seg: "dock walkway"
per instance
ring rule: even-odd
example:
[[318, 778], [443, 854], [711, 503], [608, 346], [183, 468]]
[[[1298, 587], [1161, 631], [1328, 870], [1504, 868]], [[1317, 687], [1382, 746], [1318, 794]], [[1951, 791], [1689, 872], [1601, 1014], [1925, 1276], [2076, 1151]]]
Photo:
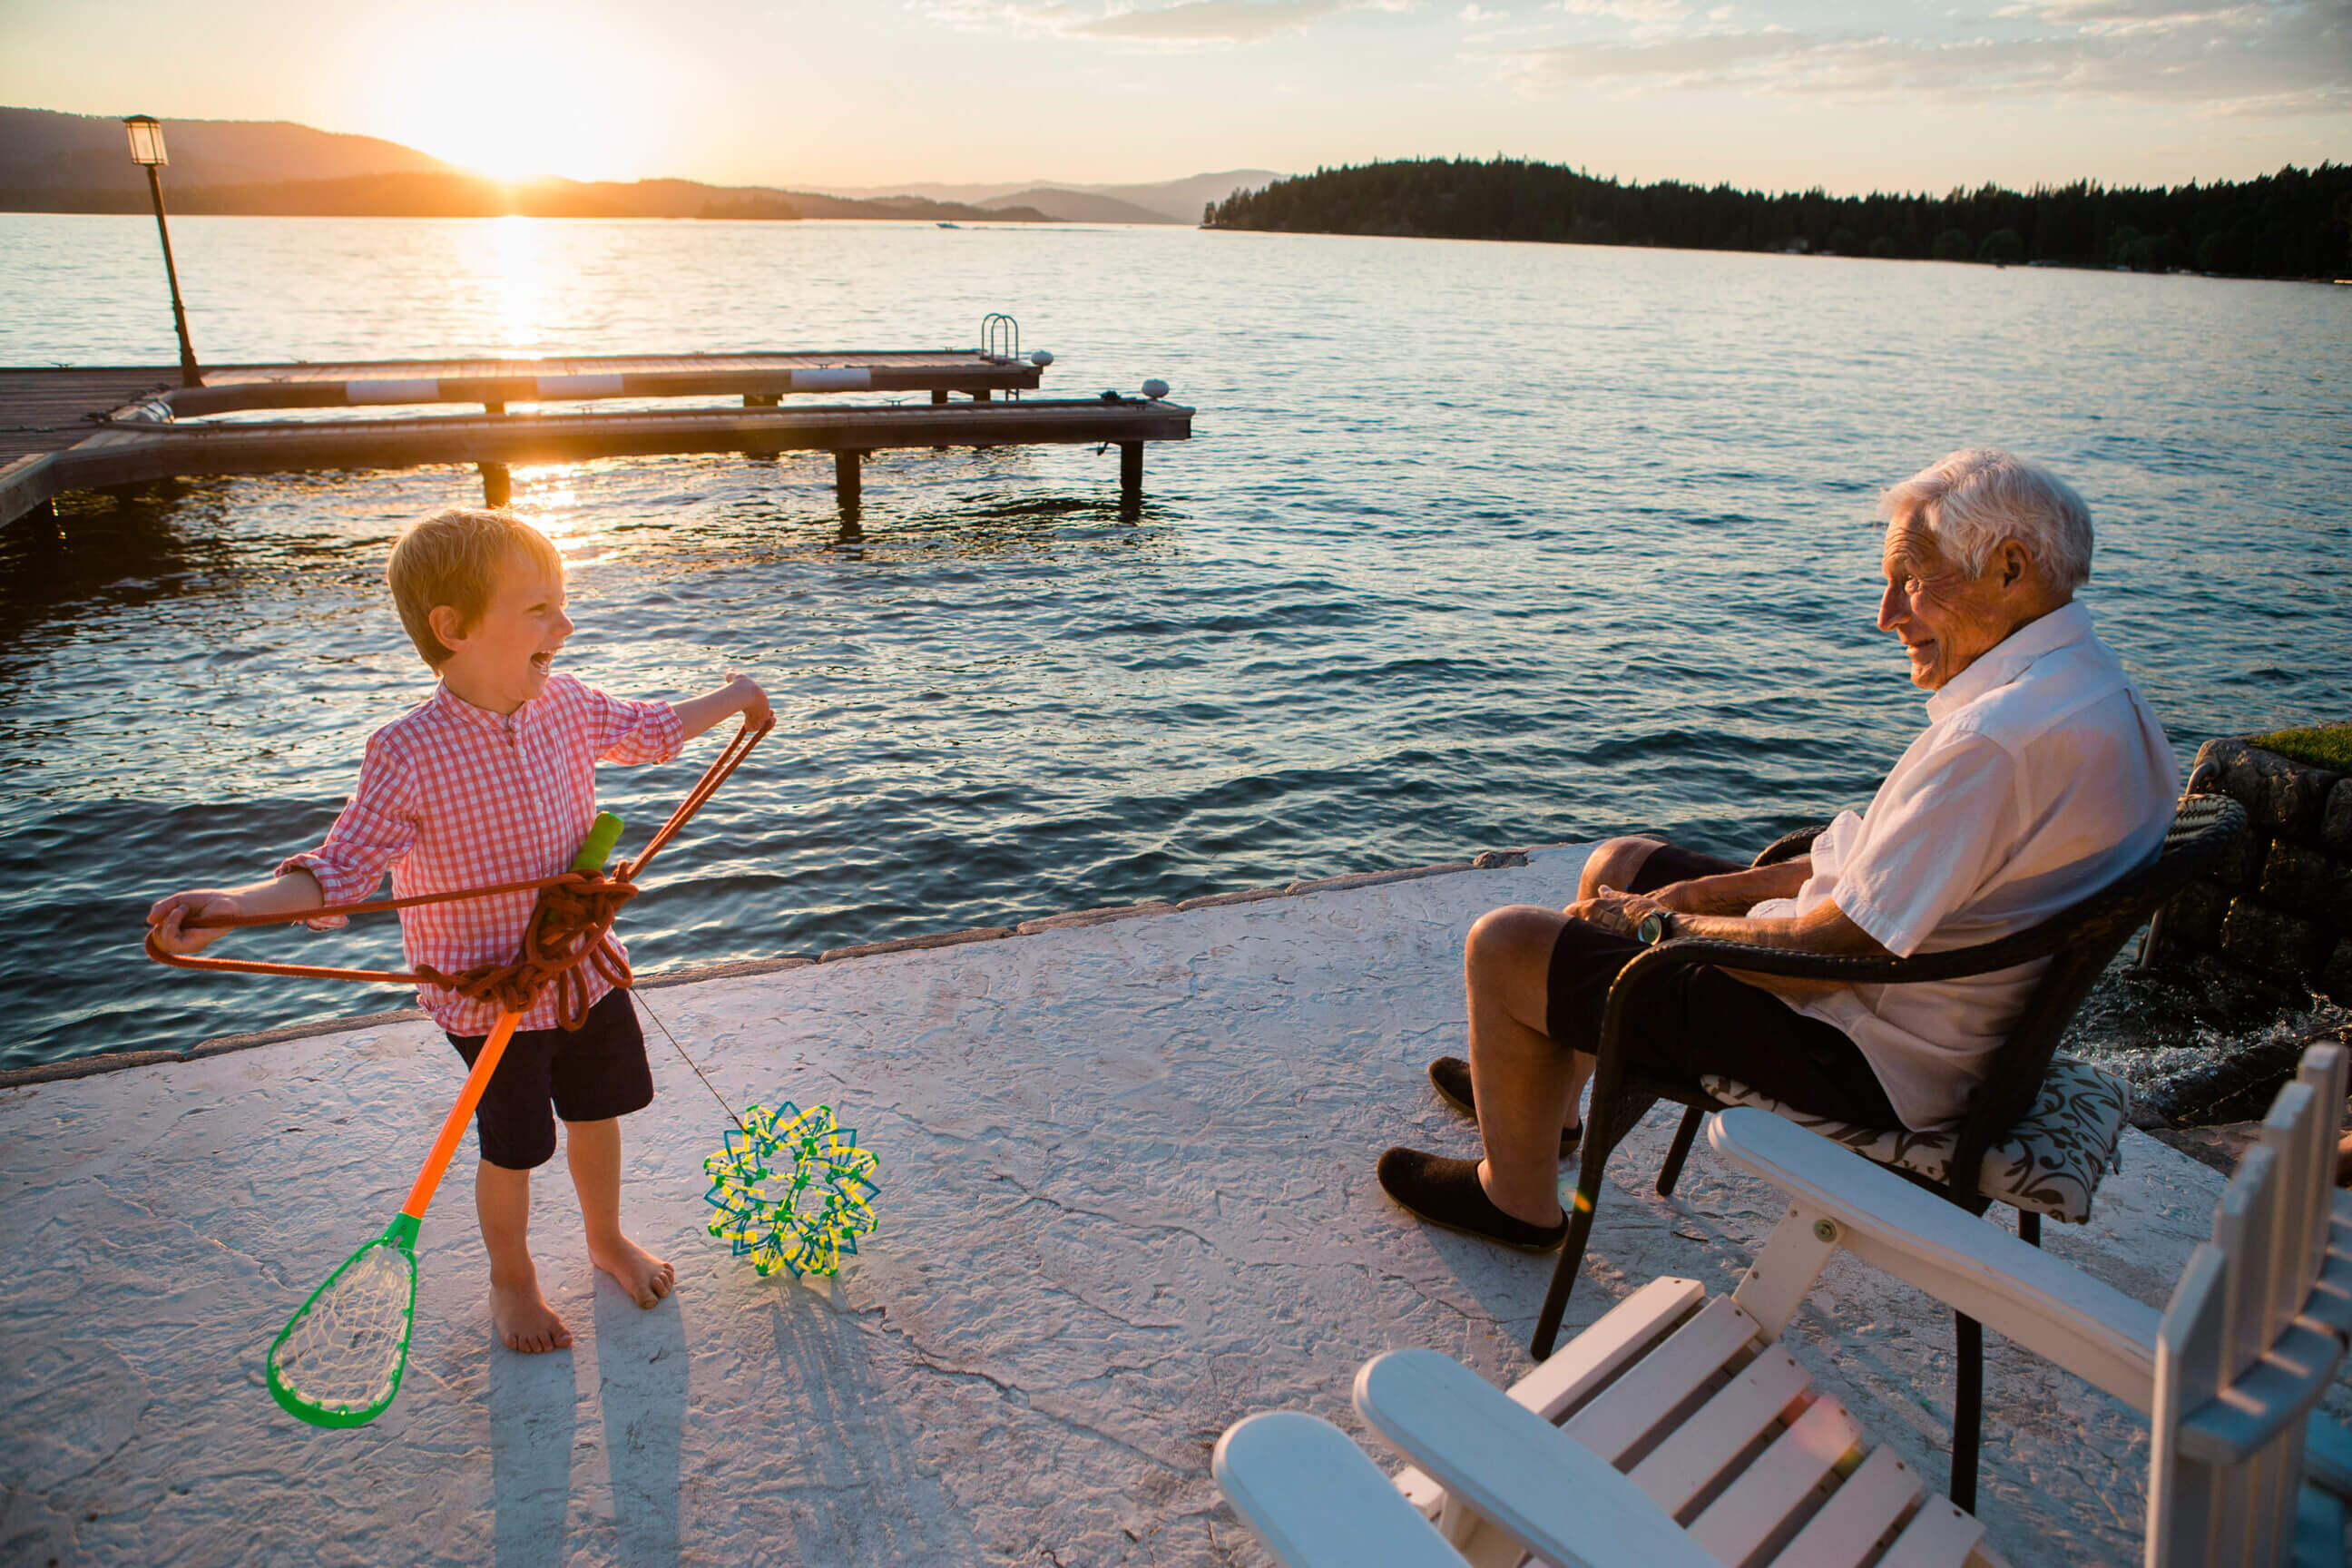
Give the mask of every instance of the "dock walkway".
[[[200, 386], [181, 387], [176, 368], [0, 369], [0, 525], [66, 493], [171, 477], [467, 463], [482, 467], [487, 500], [503, 502], [511, 465], [673, 453], [817, 449], [835, 452], [838, 496], [845, 511], [859, 505], [861, 457], [879, 448], [1055, 443], [1118, 446], [1123, 501], [1139, 502], [1144, 442], [1189, 439], [1192, 409], [1151, 397], [1022, 400], [1041, 383], [1042, 364], [976, 350], [828, 352], [506, 360], [436, 360], [229, 366], [205, 370]], [[929, 395], [924, 405], [849, 404], [785, 407], [783, 399], [824, 394]], [[597, 409], [599, 401], [703, 398], [703, 407]], [[311, 410], [308, 417], [253, 419], [245, 415]], [[367, 410], [346, 417], [320, 416], [320, 410]], [[467, 413], [415, 411], [457, 405]]]
[[[1423, 1064], [1462, 1046], [1460, 942], [1473, 918], [1496, 904], [1570, 898], [1584, 850], [1552, 847], [1495, 868], [1051, 919], [954, 946], [885, 952], [647, 990], [641, 996], [734, 1103], [828, 1102], [881, 1159], [880, 1230], [829, 1284], [760, 1279], [706, 1236], [701, 1163], [727, 1123], [709, 1094], [651, 1028], [657, 1101], [628, 1122], [627, 1225], [679, 1267], [676, 1297], [643, 1313], [588, 1268], [569, 1185], [549, 1166], [533, 1227], [544, 1283], [578, 1337], [570, 1352], [526, 1358], [493, 1345], [484, 1311], [486, 1266], [460, 1169], [425, 1224], [415, 1352], [399, 1401], [369, 1428], [316, 1432], [278, 1413], [262, 1386], [262, 1360], [276, 1329], [351, 1247], [391, 1215], [459, 1073], [429, 1024], [384, 1021], [191, 1060], [0, 1090], [0, 1542], [20, 1562], [987, 1564], [1262, 1564], [1209, 1479], [1209, 1446], [1240, 1415], [1273, 1406], [1312, 1410], [1361, 1435], [1347, 1393], [1356, 1365], [1387, 1346], [1434, 1346], [1500, 1382], [1517, 1373], [1551, 1265], [1412, 1221], [1380, 1194], [1371, 1163], [1392, 1142], [1467, 1154], [1475, 1132], [1433, 1098]], [[2147, 1457], [2144, 1419], [1998, 1340], [1989, 1343], [1982, 1517], [2017, 1568], [2137, 1563]], [[1940, 1486], [1949, 1415], [1949, 1316], [1841, 1256], [1785, 1339], [1832, 1392]], [[1769, 1190], [1696, 1152], [1673, 1201], [1649, 1190], [1678, 1110], [1664, 1107], [1617, 1154], [1570, 1327], [1659, 1273], [1728, 1287], [1782, 1210]], [[2048, 1226], [2050, 1249], [2156, 1306], [2210, 1223], [2220, 1175], [2134, 1132], [2087, 1227]]]

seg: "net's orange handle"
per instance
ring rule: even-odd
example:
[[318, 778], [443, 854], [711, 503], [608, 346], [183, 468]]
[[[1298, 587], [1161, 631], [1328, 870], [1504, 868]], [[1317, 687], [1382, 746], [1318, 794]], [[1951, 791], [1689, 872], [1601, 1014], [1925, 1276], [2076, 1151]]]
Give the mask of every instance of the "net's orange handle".
[[448, 1113], [400, 1212], [421, 1222], [467, 1124], [520, 1019], [520, 1012], [504, 1011], [480, 1050], [457, 1099]]

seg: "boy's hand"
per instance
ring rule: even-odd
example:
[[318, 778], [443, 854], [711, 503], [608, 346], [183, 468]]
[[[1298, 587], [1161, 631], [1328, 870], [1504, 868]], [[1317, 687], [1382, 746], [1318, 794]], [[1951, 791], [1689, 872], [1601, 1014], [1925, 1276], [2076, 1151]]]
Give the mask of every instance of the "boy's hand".
[[773, 723], [772, 710], [761, 688], [751, 677], [730, 668], [727, 672], [727, 690], [740, 701], [739, 710], [753, 730], [763, 730]]
[[741, 714], [755, 731], [772, 723], [772, 710], [761, 688], [748, 676], [730, 668], [725, 684], [691, 699], [671, 704], [680, 719], [682, 739], [691, 740], [731, 715]]
[[187, 929], [186, 921], [209, 917], [234, 916], [246, 912], [234, 891], [221, 889], [196, 889], [173, 894], [156, 902], [146, 916], [157, 946], [168, 953], [184, 956], [196, 953], [226, 933], [226, 928]]

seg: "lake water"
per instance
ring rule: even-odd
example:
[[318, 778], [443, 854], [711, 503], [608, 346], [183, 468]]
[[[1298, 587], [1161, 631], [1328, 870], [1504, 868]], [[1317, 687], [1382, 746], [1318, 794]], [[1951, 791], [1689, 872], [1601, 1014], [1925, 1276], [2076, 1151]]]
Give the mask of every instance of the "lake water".
[[[625, 925], [641, 971], [782, 953], [1647, 828], [1730, 854], [1864, 798], [1924, 718], [1898, 647], [1875, 630], [1878, 489], [1960, 445], [2000, 444], [2048, 461], [2090, 499], [2100, 533], [2088, 603], [2187, 755], [2209, 736], [2352, 712], [2352, 289], [2184, 278], [1728, 254], [1069, 226], [188, 218], [173, 228], [198, 351], [206, 361], [972, 345], [984, 311], [1009, 310], [1066, 396], [1164, 377], [1198, 413], [1192, 442], [1149, 448], [1142, 520], [1118, 521], [1115, 455], [1069, 447], [882, 454], [867, 467], [862, 539], [841, 538], [825, 456], [671, 458], [518, 470], [515, 501], [562, 543], [579, 627], [562, 666], [625, 695], [688, 693], [740, 664], [776, 699], [778, 731], [659, 866]], [[13, 1066], [404, 1005], [399, 991], [166, 972], [139, 954], [143, 908], [170, 888], [248, 879], [320, 837], [348, 790], [367, 733], [430, 691], [379, 584], [383, 552], [404, 519], [480, 492], [470, 468], [206, 480], [72, 500], [0, 536], [0, 980], [12, 1002], [0, 1065]], [[176, 363], [150, 221], [0, 214], [0, 364]], [[603, 770], [600, 788], [643, 837], [711, 754], [707, 740], [671, 767]], [[389, 921], [337, 936], [255, 935], [241, 951], [345, 963], [396, 959]]]

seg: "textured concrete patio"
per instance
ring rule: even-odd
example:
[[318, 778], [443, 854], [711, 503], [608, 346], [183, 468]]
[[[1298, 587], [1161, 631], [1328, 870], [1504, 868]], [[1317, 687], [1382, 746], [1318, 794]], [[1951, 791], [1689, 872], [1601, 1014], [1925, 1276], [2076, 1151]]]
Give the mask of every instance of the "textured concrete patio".
[[[1417, 1225], [1382, 1199], [1370, 1163], [1391, 1142], [1469, 1152], [1475, 1138], [1426, 1088], [1425, 1060], [1461, 1048], [1461, 936], [1489, 906], [1570, 898], [1581, 849], [1534, 851], [1527, 864], [1107, 921], [653, 990], [644, 997], [735, 1102], [829, 1102], [882, 1158], [881, 1233], [824, 1286], [759, 1278], [706, 1236], [701, 1163], [726, 1116], [653, 1028], [657, 1101], [630, 1122], [625, 1211], [635, 1234], [678, 1264], [677, 1294], [645, 1313], [588, 1268], [569, 1184], [551, 1166], [535, 1217], [543, 1279], [578, 1336], [571, 1352], [526, 1358], [493, 1342], [467, 1176], [470, 1141], [425, 1227], [415, 1352], [398, 1403], [371, 1427], [316, 1432], [278, 1413], [261, 1385], [268, 1343], [315, 1283], [394, 1212], [459, 1075], [428, 1024], [398, 1022], [0, 1093], [0, 1560], [13, 1563], [1257, 1563], [1264, 1558], [1218, 1501], [1207, 1453], [1226, 1424], [1274, 1405], [1311, 1409], [1360, 1432], [1346, 1398], [1353, 1368], [1385, 1346], [1434, 1345], [1500, 1381], [1518, 1373], [1550, 1264]], [[2142, 1421], [2068, 1377], [1992, 1344], [1983, 1515], [2019, 1565], [2137, 1562], [2147, 1446]], [[1951, 1331], [1942, 1311], [1843, 1260], [1791, 1331], [1797, 1354], [1930, 1477], [1944, 1476]], [[1727, 1288], [1780, 1205], [1699, 1152], [1671, 1204], [1647, 1188], [1671, 1125], [1662, 1110], [1618, 1156], [1570, 1321], [1588, 1322], [1633, 1284], [1669, 1272]], [[2051, 1247], [2156, 1305], [2209, 1223], [2219, 1174], [2136, 1133], [2087, 1229], [2052, 1226]]]

